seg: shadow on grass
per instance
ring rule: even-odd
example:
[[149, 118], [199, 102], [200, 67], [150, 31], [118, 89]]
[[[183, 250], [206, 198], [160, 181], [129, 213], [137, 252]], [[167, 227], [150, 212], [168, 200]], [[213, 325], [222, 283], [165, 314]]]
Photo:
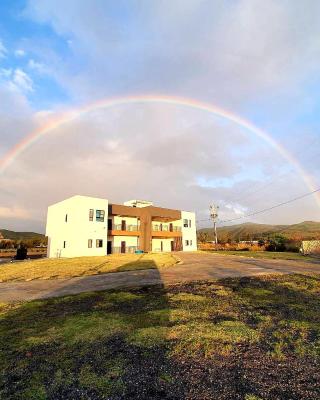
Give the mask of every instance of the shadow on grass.
[[0, 311], [0, 398], [7, 399], [215, 399], [243, 400], [276, 399], [320, 399], [319, 382], [319, 306], [320, 281], [316, 278], [297, 275], [276, 277], [240, 278], [176, 285], [166, 288], [162, 285], [127, 290], [122, 289], [81, 294], [25, 303], [17, 306], [3, 306]]

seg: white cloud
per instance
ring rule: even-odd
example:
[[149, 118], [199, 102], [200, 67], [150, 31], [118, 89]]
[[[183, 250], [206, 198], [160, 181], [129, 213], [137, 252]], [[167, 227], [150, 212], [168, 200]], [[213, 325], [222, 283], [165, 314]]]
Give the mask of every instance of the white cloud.
[[7, 50], [2, 41], [1, 40], [0, 38], [0, 58], [2, 58], [6, 57], [7, 51]]
[[12, 91], [24, 93], [33, 92], [34, 88], [32, 79], [26, 72], [19, 68], [14, 69], [10, 68], [2, 68], [0, 71], [0, 83], [1, 83]]
[[37, 72], [42, 74], [48, 72], [48, 68], [42, 63], [34, 61], [36, 60], [30, 59], [28, 62], [28, 67], [33, 70], [37, 71]]
[[13, 84], [23, 91], [27, 92], [31, 92], [34, 90], [33, 87], [33, 82], [29, 75], [21, 69], [17, 68], [18, 69], [15, 69], [13, 73], [12, 80]]
[[[252, 115], [257, 123], [264, 114], [266, 127], [280, 121], [278, 133], [287, 125], [285, 114], [293, 114], [296, 136], [303, 137], [302, 146], [308, 152], [308, 141], [297, 123], [299, 117], [294, 114], [294, 106], [298, 109], [308, 80], [316, 80], [320, 66], [320, 49], [319, 2], [290, 2], [243, 0], [235, 2], [178, 0], [162, 2], [139, 1], [138, 7], [131, 2], [120, 2], [119, 10], [103, 1], [81, 2], [75, 1], [30, 0], [27, 14], [37, 21], [52, 26], [63, 49], [60, 54], [47, 37], [33, 38], [26, 50], [32, 56], [25, 70], [7, 68], [0, 71], [3, 94], [0, 89], [1, 114], [0, 123], [0, 152], [38, 126], [56, 118], [52, 110], [30, 110], [24, 103], [34, 86], [31, 77], [39, 73], [50, 74], [76, 103], [86, 104], [103, 97], [129, 93], [158, 92], [208, 100], [241, 114]], [[43, 228], [46, 206], [67, 196], [77, 193], [106, 197], [115, 202], [137, 197], [149, 198], [161, 205], [199, 211], [198, 219], [207, 217], [207, 207], [213, 201], [221, 205], [220, 212], [225, 220], [264, 208], [300, 194], [305, 188], [303, 181], [293, 172], [277, 180], [285, 162], [262, 142], [246, 135], [238, 127], [206, 113], [172, 106], [139, 104], [90, 113], [50, 132], [15, 160], [1, 180], [0, 203], [7, 207], [15, 201], [30, 211], [30, 221], [24, 220], [24, 227], [31, 229]], [[299, 219], [320, 219], [320, 214], [312, 197], [301, 202], [257, 217], [260, 222], [295, 222]], [[266, 179], [271, 179], [271, 185], [257, 193], [251, 187]], [[307, 97], [317, 108], [318, 100], [311, 91]], [[199, 185], [199, 178], [212, 184], [203, 187]], [[311, 131], [317, 131], [317, 126], [311, 126]]]
[[0, 218], [11, 219], [28, 219], [30, 218], [30, 214], [28, 210], [18, 207], [1, 207], [0, 205]]
[[8, 79], [9, 78], [12, 76], [13, 70], [10, 68], [4, 68], [0, 69], [0, 78]]
[[16, 57], [24, 57], [26, 54], [26, 52], [22, 49], [16, 49], [14, 53]]

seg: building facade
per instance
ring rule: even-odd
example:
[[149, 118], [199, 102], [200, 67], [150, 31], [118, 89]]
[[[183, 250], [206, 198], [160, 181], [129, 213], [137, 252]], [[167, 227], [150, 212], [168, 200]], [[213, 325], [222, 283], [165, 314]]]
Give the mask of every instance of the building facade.
[[116, 253], [133, 253], [138, 250], [146, 252], [195, 251], [197, 246], [195, 213], [158, 207], [154, 206], [152, 202], [137, 200], [126, 201], [123, 205], [110, 203], [106, 199], [102, 199], [77, 195], [52, 205], [48, 208], [46, 232], [48, 239], [48, 257], [62, 257], [99, 256]]

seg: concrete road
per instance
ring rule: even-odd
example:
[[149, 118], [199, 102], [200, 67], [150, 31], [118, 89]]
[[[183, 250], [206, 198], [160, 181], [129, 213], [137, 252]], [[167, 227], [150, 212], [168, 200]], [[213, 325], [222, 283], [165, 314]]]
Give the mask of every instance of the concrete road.
[[176, 253], [182, 262], [175, 266], [161, 269], [120, 272], [67, 279], [43, 280], [36, 280], [28, 282], [18, 282], [0, 283], [0, 302], [22, 301], [43, 298], [60, 296], [88, 291], [94, 291], [115, 288], [144, 286], [156, 284], [167, 285], [180, 282], [199, 280], [211, 280], [228, 277], [255, 276], [267, 274], [282, 273], [320, 274], [320, 261], [311, 262], [280, 260], [257, 259], [235, 256], [226, 256], [204, 253]]

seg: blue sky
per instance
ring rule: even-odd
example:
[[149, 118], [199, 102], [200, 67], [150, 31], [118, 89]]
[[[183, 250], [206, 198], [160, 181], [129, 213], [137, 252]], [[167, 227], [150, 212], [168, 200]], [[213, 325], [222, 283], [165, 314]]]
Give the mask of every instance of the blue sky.
[[[319, 2], [242, 0], [232, 2], [191, 0], [138, 1], [74, 0], [37, 0], [11, 1], [7, 0], [0, 3], [0, 158], [26, 135], [66, 111], [109, 97], [160, 93], [164, 95], [185, 97], [208, 102], [248, 119], [265, 130], [294, 156], [318, 186], [320, 168], [319, 101], [320, 51]], [[309, 190], [292, 166], [264, 142], [229, 121], [179, 106], [137, 104], [93, 112], [57, 129], [25, 151], [1, 177], [0, 210], [1, 226], [9, 228], [43, 230], [47, 204], [76, 193], [107, 197], [114, 201], [124, 201], [128, 197], [145, 197], [157, 203], [196, 211], [200, 220], [207, 216], [208, 204], [213, 201], [220, 204], [221, 218], [226, 219], [295, 197]], [[319, 208], [313, 197], [257, 217], [256, 222], [291, 223], [306, 219], [320, 220]]]

